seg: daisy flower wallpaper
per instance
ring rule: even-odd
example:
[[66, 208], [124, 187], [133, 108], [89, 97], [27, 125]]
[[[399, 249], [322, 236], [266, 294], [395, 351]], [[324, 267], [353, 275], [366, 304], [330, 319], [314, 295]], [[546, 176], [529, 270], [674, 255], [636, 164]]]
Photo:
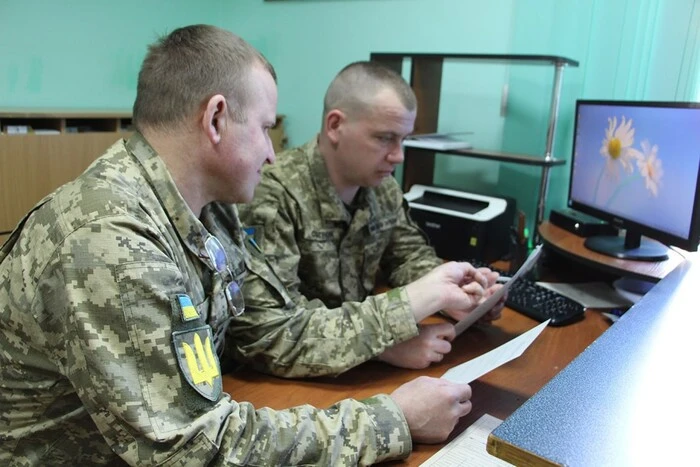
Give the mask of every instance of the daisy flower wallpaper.
[[608, 213], [685, 238], [689, 231], [700, 162], [700, 109], [637, 103], [633, 105], [580, 102], [578, 108], [571, 186], [571, 199]]

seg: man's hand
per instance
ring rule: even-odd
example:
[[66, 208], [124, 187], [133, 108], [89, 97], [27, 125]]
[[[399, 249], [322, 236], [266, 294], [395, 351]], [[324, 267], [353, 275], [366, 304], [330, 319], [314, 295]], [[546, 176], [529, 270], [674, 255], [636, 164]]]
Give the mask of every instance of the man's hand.
[[[445, 314], [454, 320], [459, 321], [463, 319], [471, 313], [475, 307], [487, 299], [503, 286], [496, 282], [499, 276], [498, 273], [487, 268], [479, 268], [477, 271], [486, 279], [487, 285], [483, 293], [475, 303], [470, 307], [461, 309], [453, 308], [448, 308], [444, 310]], [[478, 322], [487, 324], [499, 318], [505, 303], [506, 294], [494, 306], [494, 307], [478, 320]], [[471, 292], [466, 289], [473, 288], [480, 288], [482, 284], [472, 284], [463, 285], [462, 289], [468, 294]]]
[[[507, 291], [486, 314], [480, 318], [477, 322], [484, 324], [489, 324], [494, 321], [500, 318], [503, 307], [504, 308], [507, 297]], [[482, 300], [485, 300], [498, 291], [504, 285], [500, 284], [494, 284], [487, 289], [485, 294]]]
[[471, 387], [467, 384], [461, 384], [453, 383], [443, 379], [421, 376], [401, 386], [394, 391], [391, 396], [403, 412], [409, 426], [413, 440], [419, 443], [438, 443], [444, 441], [452, 431], [460, 418], [469, 413], [472, 407], [470, 400], [472, 395]]
[[412, 369], [422, 369], [428, 367], [431, 363], [441, 361], [445, 354], [449, 353], [451, 349], [451, 342], [455, 336], [454, 325], [447, 323], [438, 323], [419, 326], [419, 335], [408, 340], [400, 343], [388, 349], [379, 355], [378, 359], [395, 366]]
[[417, 322], [421, 321], [426, 317], [442, 309], [472, 310], [482, 298], [488, 285], [488, 279], [478, 270], [468, 263], [460, 262], [448, 262], [437, 267], [421, 278], [407, 285], [406, 290]]
[[485, 267], [481, 267], [476, 270], [482, 274], [487, 281], [485, 288], [489, 288], [496, 284], [498, 278], [501, 275], [497, 272]]

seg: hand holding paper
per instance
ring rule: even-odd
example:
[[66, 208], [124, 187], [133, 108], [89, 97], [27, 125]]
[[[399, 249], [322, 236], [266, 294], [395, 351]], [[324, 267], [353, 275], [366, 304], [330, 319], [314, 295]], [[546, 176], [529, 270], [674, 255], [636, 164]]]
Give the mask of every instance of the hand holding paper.
[[455, 324], [455, 329], [456, 335], [460, 335], [465, 330], [484, 315], [495, 306], [498, 301], [503, 297], [514, 281], [527, 272], [532, 268], [540, 256], [542, 247], [540, 244], [531, 252], [527, 259], [511, 279], [503, 284], [501, 288], [481, 303], [465, 318]]

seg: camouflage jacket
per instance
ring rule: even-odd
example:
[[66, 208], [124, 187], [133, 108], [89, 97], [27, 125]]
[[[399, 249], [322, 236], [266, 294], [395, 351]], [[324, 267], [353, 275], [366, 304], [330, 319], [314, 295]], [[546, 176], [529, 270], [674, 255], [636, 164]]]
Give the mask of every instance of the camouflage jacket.
[[[380, 354], [388, 348], [417, 334], [417, 327], [403, 286], [420, 277], [442, 262], [428, 244], [424, 235], [410, 219], [400, 188], [393, 177], [386, 178], [378, 188], [361, 189], [350, 212], [343, 204], [331, 182], [315, 140], [279, 155], [277, 164], [266, 168], [253, 202], [240, 208], [241, 220], [250, 232], [245, 244], [252, 256], [252, 266], [244, 288], [248, 312], [238, 320], [240, 325], [231, 328], [240, 358], [249, 360], [260, 369], [282, 376], [300, 377], [340, 373]], [[381, 270], [386, 275], [382, 281], [395, 288], [387, 293], [371, 295]]]
[[408, 455], [411, 449], [410, 435], [402, 412], [385, 394], [363, 401], [345, 400], [324, 411], [305, 406], [279, 412], [265, 408], [256, 411], [249, 403], [234, 401], [223, 392], [218, 353], [224, 345], [220, 331], [229, 318], [221, 276], [215, 273], [203, 244], [209, 234], [217, 235], [228, 254], [229, 267], [240, 281], [246, 255], [235, 246], [242, 241], [235, 206], [209, 205], [199, 221], [188, 208], [160, 159], [139, 133], [129, 140], [117, 142], [80, 177], [48, 196], [26, 217], [0, 250], [0, 465], [83, 465], [123, 463], [134, 465], [216, 465], [367, 464]]

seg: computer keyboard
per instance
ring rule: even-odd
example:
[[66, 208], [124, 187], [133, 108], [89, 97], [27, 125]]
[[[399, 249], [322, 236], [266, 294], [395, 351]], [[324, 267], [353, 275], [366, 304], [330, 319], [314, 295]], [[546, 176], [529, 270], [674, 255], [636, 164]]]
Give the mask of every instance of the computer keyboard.
[[520, 277], [509, 288], [505, 304], [506, 306], [531, 318], [541, 322], [551, 319], [549, 326], [563, 326], [584, 319], [584, 307], [579, 303], [563, 295], [539, 285], [536, 282]]
[[[505, 305], [510, 308], [540, 322], [550, 319], [549, 326], [561, 326], [573, 323], [584, 318], [584, 307], [579, 303], [559, 293], [546, 288], [533, 281], [520, 276], [509, 288]], [[475, 267], [487, 267], [503, 275], [509, 275], [505, 271], [494, 268], [481, 260], [465, 259]]]

